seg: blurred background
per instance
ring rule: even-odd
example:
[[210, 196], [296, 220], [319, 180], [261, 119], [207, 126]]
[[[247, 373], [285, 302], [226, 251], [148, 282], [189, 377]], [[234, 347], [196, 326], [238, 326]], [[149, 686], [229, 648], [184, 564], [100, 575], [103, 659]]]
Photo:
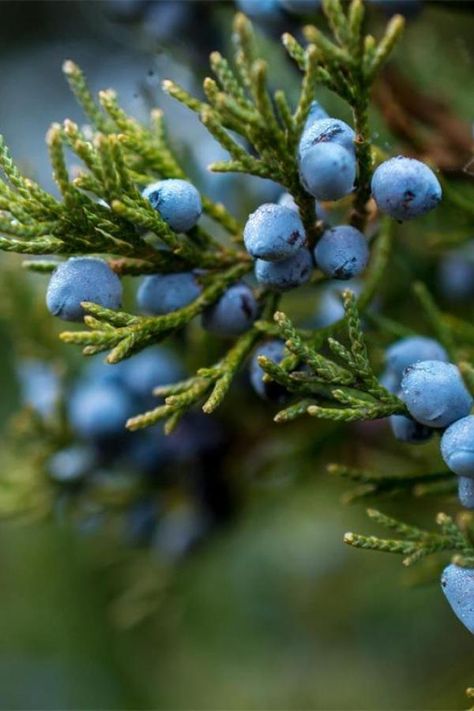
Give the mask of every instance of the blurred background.
[[[414, 449], [393, 441], [385, 421], [349, 427], [304, 420], [277, 429], [271, 422], [275, 406], [257, 399], [244, 373], [223, 408], [210, 421], [195, 417], [152, 462], [126, 455], [120, 461], [104, 455], [92, 489], [67, 480], [67, 467], [56, 473], [46, 448], [65, 434], [50, 431], [41, 419], [55, 399], [63, 400], [85, 374], [80, 353], [58, 342], [59, 328], [44, 311], [45, 277], [22, 272], [20, 258], [0, 255], [1, 428], [0, 529], [0, 708], [5, 709], [442, 709], [464, 708], [464, 689], [473, 683], [472, 638], [453, 616], [438, 588], [440, 562], [405, 571], [397, 558], [347, 549], [341, 541], [346, 530], [372, 531], [364, 512], [366, 503], [341, 504], [347, 485], [326, 473], [330, 461], [387, 473], [436, 471], [441, 465], [435, 442]], [[0, 10], [0, 130], [21, 168], [53, 192], [44, 136], [50, 122], [68, 117], [84, 123], [61, 74], [62, 61], [71, 57], [83, 68], [94, 91], [114, 86], [125, 109], [144, 121], [151, 106], [164, 108], [172, 142], [199, 188], [227, 205], [241, 219], [262, 202], [279, 198], [279, 186], [249, 177], [209, 174], [206, 164], [225, 156], [192, 114], [162, 93], [159, 82], [170, 77], [198, 95], [211, 49], [229, 49], [234, 3], [136, 0], [35, 2], [2, 0]], [[372, 123], [375, 140], [392, 154], [406, 147], [409, 138], [388, 127], [382, 116], [398, 78], [439, 102], [460, 124], [465, 143], [472, 139], [473, 103], [474, 12], [473, 2], [412, 2], [369, 2], [369, 22], [378, 33], [395, 5], [406, 6], [408, 29], [384, 83], [377, 88]], [[398, 229], [393, 273], [379, 297], [378, 308], [425, 334], [406, 287], [415, 277], [426, 279], [444, 308], [472, 317], [472, 285], [460, 295], [450, 276], [449, 258], [468, 264], [456, 251], [474, 229], [448, 211]], [[254, 15], [273, 76], [293, 99], [298, 93], [298, 76], [277, 41], [283, 29], [295, 32], [306, 18], [291, 12], [271, 16], [262, 12], [263, 2], [241, 4]], [[383, 511], [429, 527], [438, 511], [456, 511], [455, 496], [377, 501]], [[172, 361], [191, 372], [204, 362], [213, 363], [222, 345], [202, 341], [197, 327], [169, 347]], [[284, 305], [298, 323], [313, 327], [335, 315], [329, 294], [298, 291]], [[468, 150], [448, 151], [434, 126], [430, 144], [462, 191], [469, 189]], [[318, 97], [329, 113], [348, 119], [346, 107], [325, 91]], [[380, 363], [385, 343], [373, 338], [374, 359]], [[136, 495], [136, 468], [140, 469], [140, 492]]]

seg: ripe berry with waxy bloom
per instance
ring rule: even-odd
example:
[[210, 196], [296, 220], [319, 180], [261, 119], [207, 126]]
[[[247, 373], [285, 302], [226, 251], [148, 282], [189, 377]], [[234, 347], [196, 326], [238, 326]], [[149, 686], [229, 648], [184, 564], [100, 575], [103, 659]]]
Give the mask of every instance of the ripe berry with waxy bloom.
[[121, 306], [122, 294], [122, 285], [120, 279], [110, 268], [106, 262], [100, 259], [89, 257], [74, 257], [58, 265], [52, 275], [47, 289], [46, 300], [48, 310], [55, 316], [67, 321], [82, 321], [84, 314], [81, 302], [92, 302], [105, 308], [117, 309]]
[[444, 433], [441, 440], [441, 452], [444, 460], [451, 471], [460, 476], [467, 477], [474, 477], [474, 415], [469, 415], [454, 422]]
[[401, 378], [405, 369], [416, 362], [428, 360], [448, 362], [449, 358], [447, 353], [443, 346], [437, 341], [431, 338], [420, 336], [408, 336], [393, 343], [385, 352], [385, 361], [388, 368]]
[[258, 259], [255, 263], [255, 275], [259, 283], [277, 291], [286, 291], [297, 287], [309, 280], [313, 267], [313, 262], [310, 252], [304, 247], [294, 256], [282, 261], [276, 262], [269, 262]]
[[258, 259], [263, 259], [267, 261], [280, 261], [295, 255], [305, 243], [306, 239], [304, 227], [297, 211], [278, 204], [264, 204], [250, 215], [245, 226], [243, 235], [246, 248], [250, 255]]
[[202, 322], [203, 328], [217, 335], [228, 336], [233, 336], [238, 335], [246, 331], [253, 323], [257, 317], [258, 313], [258, 305], [253, 292], [250, 287], [245, 284], [237, 284], [230, 287], [220, 298], [216, 303], [206, 309], [202, 316]]
[[318, 143], [307, 150], [300, 158], [299, 165], [301, 183], [307, 192], [319, 200], [339, 200], [353, 191], [356, 174], [356, 163], [354, 155], [342, 146], [336, 143]]
[[172, 274], [157, 274], [148, 276], [144, 278], [137, 292], [137, 301], [139, 309], [148, 315], [163, 315], [187, 306], [201, 294], [201, 288], [193, 272], [181, 272]]
[[419, 160], [398, 156], [382, 163], [375, 171], [372, 178], [372, 194], [379, 209], [396, 219], [401, 221], [411, 219], [423, 215], [436, 207], [441, 200], [442, 190], [439, 181], [431, 169]]
[[320, 144], [338, 144], [347, 150], [350, 154], [354, 155], [355, 151], [354, 141], [356, 137], [353, 129], [343, 121], [331, 117], [314, 120], [303, 132], [300, 140], [298, 152], [300, 161], [306, 153], [314, 146]]
[[148, 199], [153, 208], [158, 211], [163, 220], [176, 232], [186, 232], [196, 225], [202, 213], [202, 207], [200, 195], [196, 188], [187, 181], [179, 179], [167, 179], [151, 184], [144, 189], [142, 196]]
[[474, 569], [461, 567], [454, 564], [450, 564], [444, 569], [441, 580], [441, 584], [443, 592], [451, 607], [457, 617], [472, 634], [474, 634]]
[[369, 257], [369, 250], [366, 238], [359, 230], [348, 225], [341, 225], [325, 231], [315, 248], [314, 254], [317, 265], [325, 275], [335, 279], [344, 280], [350, 279], [362, 273], [367, 265]]
[[405, 371], [401, 383], [401, 396], [413, 418], [419, 422], [430, 427], [443, 428], [468, 415], [472, 406], [473, 400], [464, 383], [458, 368], [454, 364], [438, 361], [429, 360], [419, 362], [409, 366]]

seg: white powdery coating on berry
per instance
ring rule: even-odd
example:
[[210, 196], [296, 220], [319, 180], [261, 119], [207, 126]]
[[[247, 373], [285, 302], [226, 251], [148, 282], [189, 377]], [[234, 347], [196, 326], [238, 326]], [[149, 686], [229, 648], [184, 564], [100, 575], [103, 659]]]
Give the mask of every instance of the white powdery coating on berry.
[[267, 203], [262, 205], [253, 213], [249, 217], [245, 226], [243, 235], [246, 248], [250, 255], [258, 259], [263, 259], [267, 261], [278, 261], [286, 259], [294, 255], [302, 248], [306, 241], [305, 231], [297, 210], [278, 204]]
[[474, 415], [469, 415], [453, 423], [444, 433], [441, 439], [441, 453], [446, 464], [452, 471], [460, 476], [467, 477], [474, 477]]
[[405, 371], [401, 383], [402, 398], [413, 418], [419, 422], [430, 427], [439, 428], [447, 427], [455, 421], [468, 415], [472, 406], [472, 398], [465, 386], [458, 368], [453, 364], [436, 361], [423, 361], [410, 366]]
[[441, 580], [441, 585], [443, 592], [453, 611], [458, 618], [471, 633], [474, 634], [474, 569], [468, 568], [463, 568], [454, 564], [450, 564], [444, 569]]
[[304, 130], [299, 143], [298, 152], [299, 159], [301, 160], [306, 152], [315, 145], [328, 143], [337, 144], [345, 148], [350, 154], [355, 155], [355, 148], [354, 143], [356, 136], [354, 130], [347, 124], [341, 120], [329, 117], [320, 119], [313, 122]]
[[299, 213], [299, 209], [293, 197], [290, 193], [286, 192], [281, 194], [278, 201], [278, 205], [285, 207]]
[[339, 200], [353, 191], [356, 174], [356, 163], [354, 155], [342, 146], [336, 143], [318, 143], [303, 154], [299, 162], [300, 179], [305, 190], [319, 200]]
[[153, 208], [159, 212], [161, 216], [175, 232], [187, 232], [195, 226], [202, 214], [202, 205], [199, 193], [191, 183], [180, 179], [166, 179], [147, 186], [142, 193], [144, 198], [148, 199]]
[[286, 291], [301, 285], [306, 282], [310, 278], [313, 267], [312, 257], [310, 253], [307, 249], [301, 249], [295, 256], [283, 261], [275, 262], [269, 262], [257, 259], [255, 263], [255, 274], [258, 282], [268, 287], [278, 291]]
[[187, 306], [201, 294], [201, 288], [192, 272], [182, 272], [173, 274], [158, 274], [145, 277], [140, 286], [137, 293], [137, 303], [140, 310], [151, 315], [163, 315]]
[[337, 279], [346, 280], [361, 274], [367, 265], [369, 257], [369, 250], [366, 238], [359, 230], [348, 225], [341, 225], [325, 231], [315, 248], [314, 254], [317, 265], [325, 275]]
[[399, 156], [382, 163], [375, 171], [372, 178], [372, 194], [379, 209], [398, 220], [405, 220], [415, 218], [424, 214], [435, 208], [440, 202], [442, 195], [442, 190], [439, 182], [432, 170], [425, 164], [415, 159]]
[[59, 265], [52, 274], [48, 287], [46, 297], [47, 308], [53, 315], [68, 321], [82, 321], [84, 314], [81, 302], [92, 302], [106, 308], [117, 309], [121, 306], [122, 292], [122, 285], [120, 279], [103, 260], [89, 257], [74, 257]]

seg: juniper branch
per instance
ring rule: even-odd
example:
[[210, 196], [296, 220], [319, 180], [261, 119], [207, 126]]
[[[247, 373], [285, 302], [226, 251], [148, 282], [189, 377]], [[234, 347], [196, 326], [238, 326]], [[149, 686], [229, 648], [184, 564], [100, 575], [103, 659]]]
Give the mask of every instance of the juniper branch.
[[455, 475], [448, 471], [418, 474], [379, 474], [371, 471], [363, 470], [338, 464], [330, 464], [327, 471], [332, 475], [347, 479], [357, 485], [353, 488], [344, 493], [344, 502], [348, 503], [363, 498], [371, 496], [393, 495], [399, 493], [410, 493], [418, 496], [424, 493], [436, 493], [437, 487], [442, 486], [453, 491], [457, 485]]
[[[214, 412], [222, 403], [236, 375], [261, 335], [259, 330], [254, 326], [235, 342], [220, 361], [210, 367], [200, 368], [194, 376], [178, 383], [155, 389], [154, 395], [165, 398], [165, 403], [150, 411], [134, 417], [127, 422], [127, 429], [135, 430], [147, 427], [166, 418], [168, 432], [177, 424], [177, 418], [181, 417], [188, 409], [203, 401], [202, 410], [207, 414]], [[275, 297], [270, 292], [261, 296], [264, 311], [272, 309]]]
[[324, 356], [313, 346], [303, 339], [286, 315], [280, 312], [275, 312], [274, 319], [277, 324], [280, 336], [285, 340], [286, 347], [297, 359], [296, 363], [304, 366], [311, 372], [302, 377], [297, 372], [292, 378], [283, 367], [263, 359], [261, 364], [265, 371], [292, 392], [306, 397], [314, 392], [318, 394], [322, 400], [307, 404], [306, 411], [300, 406], [290, 411], [290, 418], [287, 411], [276, 414], [275, 421], [284, 422], [304, 414], [335, 421], [353, 422], [359, 420], [376, 419], [394, 414], [407, 414], [406, 406], [400, 399], [380, 385], [370, 363], [354, 295], [348, 289], [343, 295], [345, 313], [350, 345], [349, 349], [333, 338], [329, 339], [330, 349], [343, 365]]
[[367, 512], [370, 518], [380, 525], [392, 530], [401, 537], [397, 539], [384, 539], [374, 536], [368, 536], [352, 533], [345, 533], [344, 542], [354, 547], [383, 552], [389, 552], [404, 555], [403, 564], [409, 566], [429, 555], [442, 552], [451, 552], [466, 558], [472, 558], [474, 554], [474, 546], [473, 542], [450, 517], [443, 513], [438, 514], [436, 522], [441, 532], [424, 530], [387, 516], [370, 508]]
[[[388, 25], [384, 36], [377, 46], [373, 37], [362, 37], [364, 9], [361, 0], [352, 0], [346, 14], [339, 0], [324, 0], [323, 8], [335, 40], [331, 41], [322, 31], [312, 25], [304, 28], [305, 37], [315, 47], [319, 64], [331, 78], [328, 86], [348, 102], [352, 109], [356, 134], [355, 148], [358, 165], [358, 178], [351, 220], [352, 224], [360, 229], [364, 227], [368, 218], [367, 203], [370, 197], [370, 183], [372, 168], [372, 154], [368, 114], [371, 87], [380, 69], [391, 53], [400, 37], [405, 25], [402, 16], [395, 16]], [[284, 43], [290, 53], [297, 61], [301, 70], [306, 67], [304, 49], [292, 38], [285, 36]]]

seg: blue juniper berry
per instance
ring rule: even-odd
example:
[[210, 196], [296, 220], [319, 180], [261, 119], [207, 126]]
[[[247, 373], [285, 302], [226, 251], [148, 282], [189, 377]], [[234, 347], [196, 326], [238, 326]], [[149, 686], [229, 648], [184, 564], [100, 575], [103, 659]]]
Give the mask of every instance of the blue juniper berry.
[[453, 611], [458, 618], [471, 633], [474, 634], [474, 569], [461, 567], [454, 564], [450, 564], [444, 569], [441, 580], [442, 590]]
[[202, 210], [201, 198], [196, 188], [187, 181], [179, 179], [168, 179], [159, 181], [148, 186], [143, 190], [143, 195], [173, 230], [177, 232], [187, 232], [195, 226], [201, 216]]
[[375, 171], [372, 178], [372, 194], [379, 209], [400, 221], [411, 219], [425, 214], [437, 206], [442, 198], [442, 190], [439, 182], [432, 170], [426, 165], [420, 161], [402, 156], [398, 156], [383, 162]]
[[411, 364], [404, 372], [401, 383], [401, 396], [413, 418], [428, 427], [443, 428], [468, 415], [472, 406], [472, 398], [465, 386], [458, 368], [452, 364], [439, 361], [427, 360]]
[[358, 229], [348, 225], [340, 225], [325, 231], [316, 246], [314, 252], [316, 264], [326, 276], [336, 279], [343, 280], [350, 279], [362, 273], [367, 265], [369, 257], [369, 250], [366, 238]]
[[236, 336], [246, 331], [253, 323], [257, 317], [258, 313], [258, 304], [252, 290], [248, 285], [241, 283], [232, 286], [224, 293], [216, 303], [206, 309], [202, 316], [202, 324], [204, 329], [217, 335], [226, 336]]
[[300, 218], [298, 212], [282, 205], [269, 203], [262, 205], [253, 213], [249, 217], [245, 226], [243, 235], [246, 248], [252, 257], [269, 261], [277, 261], [286, 259], [296, 254], [305, 243], [306, 239], [304, 228]]
[[117, 309], [121, 306], [122, 294], [122, 285], [120, 280], [104, 260], [88, 257], [73, 257], [57, 266], [51, 276], [48, 287], [46, 297], [47, 308], [53, 315], [67, 321], [82, 321], [84, 314], [81, 302], [92, 302], [105, 308]]
[[201, 287], [193, 271], [169, 274], [157, 274], [146, 276], [143, 280], [137, 292], [137, 303], [140, 310], [146, 314], [155, 315], [163, 315], [182, 308], [194, 301], [201, 294]]
[[301, 183], [307, 192], [319, 200], [339, 200], [353, 191], [356, 174], [356, 161], [354, 155], [341, 145], [337, 143], [318, 143], [304, 152], [300, 159], [299, 166]]
[[309, 280], [313, 269], [313, 262], [310, 252], [304, 247], [294, 256], [282, 261], [276, 262], [270, 262], [259, 259], [255, 261], [255, 274], [258, 282], [263, 285], [277, 291], [286, 291], [297, 287]]

